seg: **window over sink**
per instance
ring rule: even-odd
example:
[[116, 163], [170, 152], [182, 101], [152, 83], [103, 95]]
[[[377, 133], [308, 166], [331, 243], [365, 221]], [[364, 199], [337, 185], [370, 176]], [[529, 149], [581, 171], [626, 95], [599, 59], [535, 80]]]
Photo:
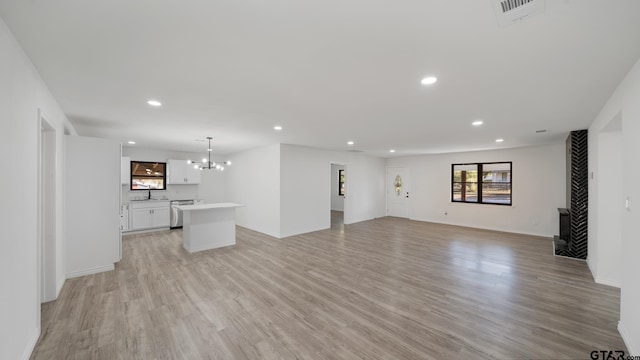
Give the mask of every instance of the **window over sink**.
[[166, 190], [166, 163], [162, 162], [153, 162], [131, 161], [130, 165], [131, 167], [131, 173], [130, 190]]

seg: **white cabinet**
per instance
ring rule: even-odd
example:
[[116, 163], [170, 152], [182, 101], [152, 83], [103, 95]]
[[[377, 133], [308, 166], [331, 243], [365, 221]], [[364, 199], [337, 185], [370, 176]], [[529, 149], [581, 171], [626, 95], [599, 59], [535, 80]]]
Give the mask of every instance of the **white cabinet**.
[[170, 227], [170, 209], [168, 203], [165, 207], [152, 209], [151, 222], [151, 227], [155, 228], [158, 227]]
[[136, 230], [152, 228], [151, 221], [152, 209], [143, 208], [141, 209], [131, 208], [131, 230]]
[[186, 183], [191, 184], [200, 184], [201, 180], [202, 172], [203, 171], [199, 169], [195, 169], [193, 164], [186, 164], [186, 179], [187, 179]]
[[169, 159], [167, 162], [167, 184], [184, 184], [186, 181], [186, 168], [185, 164], [190, 165], [184, 160], [175, 160]]
[[134, 230], [144, 229], [151, 228], [151, 209], [146, 208], [138, 209], [132, 207], [131, 212], [131, 229]]
[[201, 170], [195, 169], [193, 164], [189, 164], [186, 160], [181, 160], [169, 159], [167, 163], [167, 184], [199, 184], [201, 181]]
[[170, 225], [170, 216], [169, 201], [143, 201], [139, 202], [133, 202], [130, 206], [130, 230], [141, 230], [157, 228], [168, 228]]
[[129, 204], [123, 204], [121, 208], [121, 228], [122, 232], [129, 231]]
[[129, 185], [130, 183], [130, 169], [131, 171], [130, 162], [130, 157], [122, 157], [121, 160], [121, 184], [124, 185]]

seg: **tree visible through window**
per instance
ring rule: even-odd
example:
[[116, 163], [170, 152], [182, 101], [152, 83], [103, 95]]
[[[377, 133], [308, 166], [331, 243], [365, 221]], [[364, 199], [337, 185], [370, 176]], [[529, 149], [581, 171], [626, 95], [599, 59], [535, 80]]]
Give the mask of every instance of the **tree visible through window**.
[[512, 201], [512, 162], [498, 162], [496, 163], [480, 163], [452, 164], [452, 172], [451, 176], [452, 180], [451, 201], [456, 202], [479, 203], [486, 204], [511, 205]]

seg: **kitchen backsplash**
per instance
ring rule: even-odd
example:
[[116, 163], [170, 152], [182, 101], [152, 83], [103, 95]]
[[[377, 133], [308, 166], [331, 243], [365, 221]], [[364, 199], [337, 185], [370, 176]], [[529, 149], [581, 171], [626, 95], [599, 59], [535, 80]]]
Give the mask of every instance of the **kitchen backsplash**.
[[[152, 199], [182, 200], [195, 200], [199, 199], [198, 194], [198, 185], [167, 185], [167, 190], [152, 190], [151, 193]], [[134, 191], [130, 191], [127, 185], [122, 185], [122, 201], [126, 202], [134, 200], [147, 199], [148, 197], [148, 191], [138, 190]]]

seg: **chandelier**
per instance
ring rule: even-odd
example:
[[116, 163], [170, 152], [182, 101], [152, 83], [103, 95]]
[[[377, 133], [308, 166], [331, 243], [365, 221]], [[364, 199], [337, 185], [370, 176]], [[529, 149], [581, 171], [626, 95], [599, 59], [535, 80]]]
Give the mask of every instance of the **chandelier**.
[[189, 164], [194, 164], [194, 169], [207, 170], [217, 170], [224, 171], [224, 166], [227, 165], [227, 166], [231, 165], [231, 161], [218, 162], [218, 163], [212, 161], [211, 158], [212, 149], [211, 144], [212, 137], [207, 137], [208, 141], [208, 158], [203, 158], [201, 162], [199, 163], [195, 161], [189, 160], [188, 161]]

